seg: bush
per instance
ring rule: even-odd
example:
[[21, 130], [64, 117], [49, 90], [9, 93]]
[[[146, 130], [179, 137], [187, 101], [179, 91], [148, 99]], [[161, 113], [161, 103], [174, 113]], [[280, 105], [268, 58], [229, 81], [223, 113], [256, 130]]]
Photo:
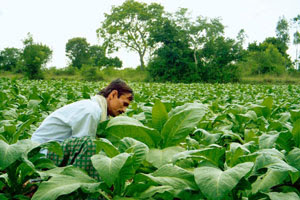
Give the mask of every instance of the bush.
[[41, 79], [43, 78], [43, 74], [41, 72], [42, 67], [50, 60], [52, 54], [52, 50], [47, 46], [42, 44], [34, 43], [33, 42], [32, 36], [28, 35], [28, 38], [24, 40], [24, 43], [25, 47], [24, 47], [22, 56], [24, 64], [24, 71], [26, 76], [30, 79]]
[[289, 61], [285, 58], [273, 44], [266, 44], [264, 49], [256, 50], [251, 50], [248, 54], [245, 61], [241, 63], [240, 64], [241, 71], [243, 72], [243, 76], [261, 75], [266, 74], [274, 75], [278, 76], [286, 74], [286, 67]]
[[81, 67], [80, 73], [84, 80], [91, 81], [100, 81], [104, 80], [103, 76], [100, 72], [97, 67], [87, 66], [88, 65], [83, 65], [82, 69]]

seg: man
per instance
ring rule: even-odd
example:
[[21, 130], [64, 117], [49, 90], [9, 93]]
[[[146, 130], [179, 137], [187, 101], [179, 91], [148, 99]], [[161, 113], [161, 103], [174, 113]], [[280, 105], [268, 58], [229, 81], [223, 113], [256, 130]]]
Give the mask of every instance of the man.
[[102, 90], [95, 96], [88, 100], [82, 100], [65, 106], [53, 112], [45, 119], [37, 130], [33, 134], [31, 140], [41, 143], [52, 141], [59, 141], [62, 145], [64, 154], [63, 158], [61, 158], [55, 154], [50, 152], [42, 151], [59, 166], [73, 165], [85, 169], [93, 178], [98, 178], [98, 175], [92, 165], [90, 157], [95, 154], [96, 149], [92, 139], [96, 137], [97, 126], [99, 122], [107, 120], [108, 115], [114, 117], [125, 112], [126, 109], [129, 105], [133, 98], [133, 91], [125, 82], [119, 79], [116, 79], [110, 83], [107, 87]]

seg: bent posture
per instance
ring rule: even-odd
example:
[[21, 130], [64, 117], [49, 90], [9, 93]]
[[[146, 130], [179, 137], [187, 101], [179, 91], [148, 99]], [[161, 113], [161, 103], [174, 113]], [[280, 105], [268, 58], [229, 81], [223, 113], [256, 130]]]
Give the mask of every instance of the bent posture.
[[91, 99], [78, 101], [60, 108], [52, 113], [45, 119], [37, 130], [33, 134], [31, 140], [41, 143], [44, 143], [50, 141], [59, 141], [62, 145], [64, 154], [63, 158], [59, 158], [56, 154], [46, 151], [47, 157], [51, 159], [59, 166], [73, 165], [85, 169], [93, 178], [98, 178], [98, 175], [91, 162], [90, 157], [95, 154], [96, 148], [92, 141], [92, 139], [96, 137], [97, 125], [101, 122], [107, 120], [108, 116], [116, 116], [123, 113], [129, 105], [133, 98], [133, 90], [123, 81], [119, 79], [113, 81], [105, 88], [98, 93], [98, 95], [92, 97]]

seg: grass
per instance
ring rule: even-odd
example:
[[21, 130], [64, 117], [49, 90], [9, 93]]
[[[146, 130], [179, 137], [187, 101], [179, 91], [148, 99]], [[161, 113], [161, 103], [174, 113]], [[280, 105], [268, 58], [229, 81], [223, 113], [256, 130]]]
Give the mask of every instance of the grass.
[[267, 83], [274, 84], [300, 84], [300, 75], [289, 75], [287, 74], [279, 76], [269, 75], [270, 74], [267, 74], [263, 75], [249, 76], [241, 77], [241, 83], [256, 84], [269, 84]]
[[76, 69], [70, 70], [50, 69], [46, 69], [44, 73], [44, 78], [47, 80], [55, 80], [59, 79], [70, 80], [77, 80], [98, 81], [105, 81], [109, 82], [117, 78], [120, 78], [126, 81], [137, 82], [143, 82], [148, 81], [150, 76], [149, 75], [147, 71], [143, 71], [139, 69], [134, 69], [130, 68], [120, 69], [108, 68], [101, 70], [100, 70], [96, 68], [85, 68], [80, 70]]
[[[43, 71], [45, 81], [46, 80], [75, 80], [98, 81], [103, 81], [110, 82], [116, 78], [120, 78], [126, 81], [135, 82], [147, 82], [151, 81], [151, 77], [147, 71], [143, 71], [139, 69], [134, 69], [130, 68], [120, 69], [107, 68], [102, 70], [96, 69], [92, 70], [88, 69], [84, 69], [78, 70], [73, 68], [67, 69], [59, 69], [51, 68]], [[300, 84], [300, 72], [295, 72], [290, 74], [285, 74], [280, 76], [270, 75], [270, 74], [251, 76], [242, 76], [240, 82], [246, 84]], [[4, 71], [0, 71], [0, 77], [5, 77], [11, 79], [19, 79], [24, 78], [24, 75], [11, 72]]]

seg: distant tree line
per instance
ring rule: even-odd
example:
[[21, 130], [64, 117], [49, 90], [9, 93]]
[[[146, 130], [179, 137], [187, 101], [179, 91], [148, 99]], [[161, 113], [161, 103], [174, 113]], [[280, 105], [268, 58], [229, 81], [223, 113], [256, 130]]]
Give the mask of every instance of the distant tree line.
[[71, 63], [72, 66], [78, 68], [78, 69], [82, 68], [82, 66], [86, 65], [94, 67], [108, 67], [112, 66], [116, 68], [121, 68], [122, 66], [122, 61], [117, 57], [111, 58], [106, 56], [106, 52], [105, 47], [97, 45], [91, 45], [87, 42], [86, 38], [77, 37], [69, 40], [68, 41], [66, 45], [66, 56], [70, 59]]
[[2, 51], [0, 51], [0, 70], [8, 71], [12, 71], [18, 73], [23, 73], [30, 79], [41, 79], [42, 75], [41, 70], [44, 65], [51, 59], [52, 51], [49, 47], [43, 44], [39, 43], [35, 43], [33, 40], [32, 35], [28, 34], [26, 38], [24, 39], [23, 43], [24, 47], [22, 49], [12, 48], [6, 48]]
[[[156, 3], [147, 4], [131, 0], [127, 0], [121, 5], [116, 7], [112, 7], [110, 14], [105, 14], [105, 18], [97, 32], [99, 37], [110, 51], [114, 52], [123, 47], [135, 52], [139, 55], [140, 61], [140, 68], [143, 70], [148, 70], [155, 81], [188, 82], [223, 82], [238, 81], [241, 75], [255, 75], [268, 73], [274, 75], [279, 75], [287, 72], [288, 70], [293, 71], [295, 66], [287, 52], [290, 40], [289, 33], [289, 29], [291, 25], [300, 28], [300, 15], [292, 19], [290, 24], [283, 16], [277, 23], [276, 29], [276, 37], [268, 37], [261, 43], [256, 42], [249, 44], [247, 49], [242, 48], [246, 37], [245, 31], [242, 29], [239, 33], [236, 38], [227, 38], [224, 34], [224, 26], [219, 18], [208, 19], [199, 15], [194, 21], [187, 9], [183, 8], [174, 13], [167, 13], [161, 5]], [[293, 43], [298, 46], [300, 42], [300, 36], [299, 31], [295, 31]], [[300, 59], [297, 55], [295, 63]], [[149, 61], [145, 65], [145, 60]]]
[[[30, 79], [39, 79], [43, 78], [42, 70], [45, 66], [48, 61], [50, 61], [52, 54], [52, 50], [46, 45], [39, 43], [35, 43], [31, 34], [29, 32], [27, 36], [23, 42], [24, 47], [20, 49], [14, 48], [6, 48], [0, 52], [0, 70], [7, 71], [11, 71], [17, 73], [22, 73]], [[80, 69], [84, 66], [86, 66], [86, 73], [95, 73], [95, 68], [109, 67], [120, 68], [122, 67], [122, 61], [117, 57], [107, 57], [102, 47], [98, 45], [91, 45], [87, 42], [85, 38], [76, 37], [69, 40], [66, 44], [66, 55], [70, 60], [70, 65], [68, 68]]]
[[[162, 5], [155, 3], [148, 4], [132, 0], [126, 0], [121, 6], [113, 6], [110, 12], [105, 14], [105, 19], [97, 30], [97, 35], [100, 41], [100, 45], [90, 45], [85, 38], [78, 37], [72, 38], [66, 43], [66, 55], [70, 61], [69, 68], [79, 69], [88, 68], [91, 75], [96, 70], [105, 67], [122, 67], [122, 61], [117, 57], [109, 57], [110, 53], [117, 52], [121, 47], [138, 54], [140, 62], [139, 69], [149, 71], [153, 81], [188, 82], [231, 82], [238, 81], [241, 76], [266, 74], [279, 75], [295, 70], [299, 59], [298, 48], [300, 41], [300, 14], [289, 21], [283, 17], [279, 18], [275, 30], [276, 36], [267, 38], [261, 43], [256, 42], [250, 43], [246, 49], [243, 47], [247, 36], [243, 28], [235, 38], [227, 38], [224, 33], [224, 26], [219, 18], [210, 18], [199, 16], [194, 19], [186, 8], [180, 8], [176, 13], [167, 13]], [[34, 43], [31, 36], [24, 40], [24, 49], [8, 48], [0, 51], [0, 70], [23, 72], [30, 78], [40, 78], [40, 71], [51, 57], [52, 51], [46, 45]], [[297, 46], [296, 59], [293, 63], [287, 52], [291, 39], [288, 33], [291, 27], [296, 29], [293, 38], [293, 44]]]

